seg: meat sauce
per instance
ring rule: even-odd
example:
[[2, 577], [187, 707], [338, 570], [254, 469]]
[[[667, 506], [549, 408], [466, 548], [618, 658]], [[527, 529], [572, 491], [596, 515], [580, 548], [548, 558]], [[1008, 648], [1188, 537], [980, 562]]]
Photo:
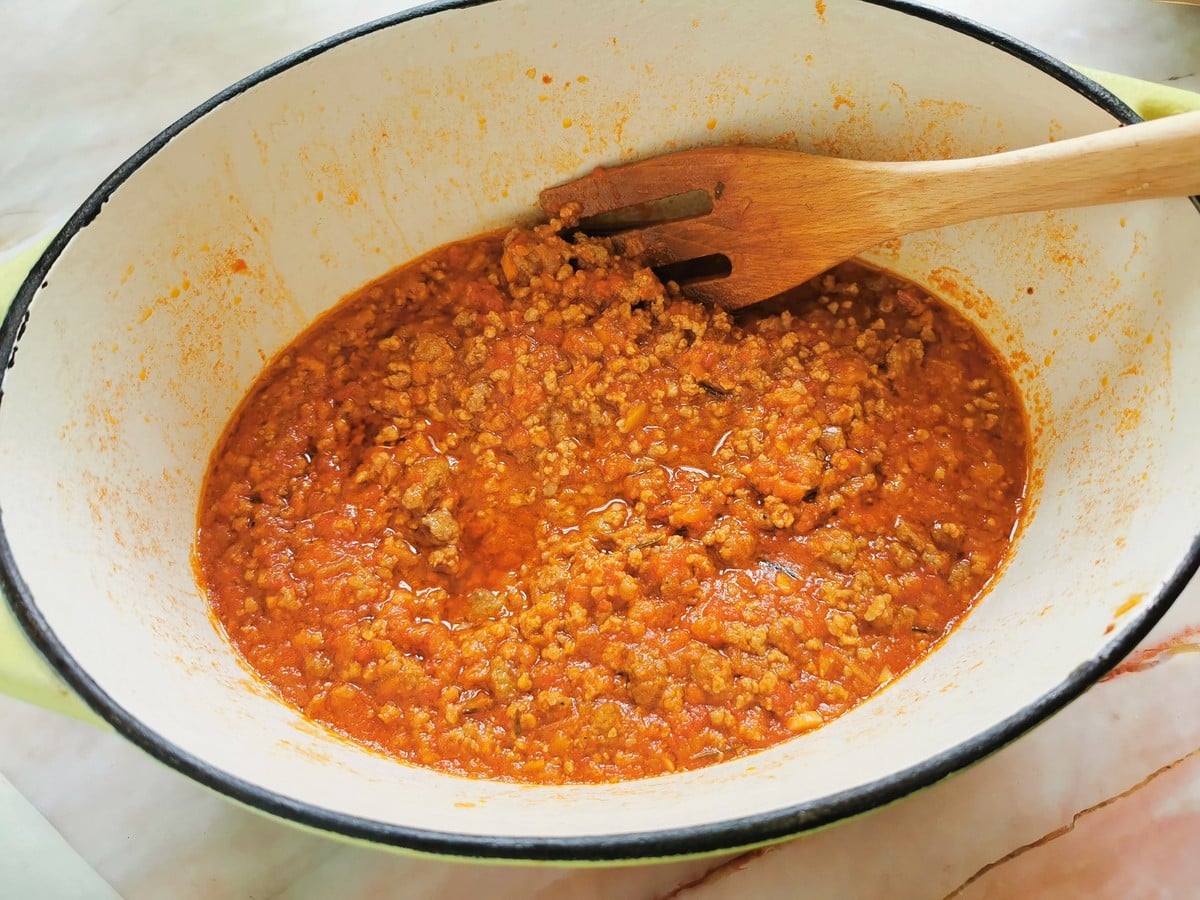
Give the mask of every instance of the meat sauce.
[[199, 512], [198, 568], [216, 616], [243, 657], [288, 703], [349, 737], [406, 761], [468, 776], [537, 783], [608, 782], [690, 769], [738, 757], [814, 729], [846, 712], [911, 667], [965, 615], [1002, 563], [1019, 517], [1027, 470], [1028, 428], [1015, 384], [998, 355], [964, 318], [914, 285], [852, 262], [767, 305], [732, 314], [691, 301], [602, 238], [563, 239], [555, 222], [448, 245], [356, 292], [313, 325], [267, 367], [234, 417], [211, 460]]

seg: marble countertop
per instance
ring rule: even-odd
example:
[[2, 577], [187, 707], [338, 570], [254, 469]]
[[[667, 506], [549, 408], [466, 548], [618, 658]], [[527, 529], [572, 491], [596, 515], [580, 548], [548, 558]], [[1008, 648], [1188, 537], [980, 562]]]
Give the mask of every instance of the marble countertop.
[[[158, 764], [112, 734], [0, 697], [0, 877], [4, 855], [26, 845], [3, 831], [5, 803], [25, 799], [67, 853], [125, 898], [294, 898], [467, 897], [485, 889], [490, 900], [531, 897], [827, 897], [831, 898], [1194, 897], [1200, 890], [1200, 656], [1200, 584], [1193, 584], [1138, 650], [1115, 671], [1060, 714], [976, 767], [881, 811], [765, 851], [705, 860], [593, 870], [470, 865], [411, 858], [347, 845], [293, 829], [241, 809]], [[9, 126], [0, 148], [0, 258], [56, 223], [117, 164], [172, 119], [247, 72], [331, 33], [412, 4], [366, 0], [336, 4], [313, 0], [211, 0], [207, 4], [160, 3], [153, 0], [67, 0], [37, 5], [1, 0], [0, 119]], [[945, 0], [940, 5], [1008, 32], [1070, 62], [1200, 90], [1200, 8], [1141, 0]], [[111, 897], [99, 880], [91, 887], [43, 896]], [[26, 868], [62, 864], [31, 857]]]

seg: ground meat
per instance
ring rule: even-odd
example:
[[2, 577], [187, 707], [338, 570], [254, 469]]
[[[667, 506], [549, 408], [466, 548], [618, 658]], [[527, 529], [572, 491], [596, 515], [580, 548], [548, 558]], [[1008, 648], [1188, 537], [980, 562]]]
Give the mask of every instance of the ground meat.
[[444, 509], [437, 509], [422, 518], [422, 523], [428, 530], [433, 539], [439, 543], [446, 544], [456, 541], [460, 533], [459, 527], [452, 514]]
[[555, 225], [451, 244], [361, 290], [313, 326], [266, 369], [214, 454], [201, 502], [197, 560], [214, 610], [238, 650], [287, 701], [322, 722], [400, 759], [460, 774], [541, 783], [613, 781], [693, 768], [755, 751], [833, 720], [908, 668], [955, 625], [1000, 564], [1017, 517], [1026, 473], [1026, 425], [1014, 385], [995, 353], [962, 318], [912, 285], [854, 264], [843, 265], [773, 304], [732, 315], [691, 301], [603, 239], [562, 238]]

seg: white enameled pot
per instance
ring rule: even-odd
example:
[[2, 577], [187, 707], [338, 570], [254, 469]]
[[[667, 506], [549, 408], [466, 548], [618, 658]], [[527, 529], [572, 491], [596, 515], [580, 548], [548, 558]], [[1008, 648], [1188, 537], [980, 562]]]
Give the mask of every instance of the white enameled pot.
[[536, 787], [462, 779], [395, 762], [333, 736], [278, 701], [242, 666], [211, 618], [191, 567], [198, 492], [211, 447], [264, 362], [348, 291], [438, 244], [533, 217], [537, 190], [598, 166], [701, 143], [749, 142], [880, 160], [974, 155], [1112, 127], [1134, 116], [1108, 93], [1055, 61], [960, 19], [895, 1], [751, 2], [718, 6], [698, 0], [494, 0], [429, 6], [334, 38], [251, 76], [177, 122], [117, 170], [74, 214], [20, 290], [0, 334], [6, 360], [0, 407], [0, 571], [13, 616], [0, 622], [5, 682], [51, 702], [57, 683], [39, 682], [26, 637], [92, 711], [157, 758], [247, 805], [312, 827], [387, 845], [458, 856], [592, 861], [660, 858], [766, 842], [873, 808], [974, 762], [1070, 701], [1126, 653], [1178, 595], [1200, 556], [1200, 353], [1200, 215], [1187, 198], [990, 220], [918, 235], [870, 253], [869, 258], [933, 288], [965, 311], [1011, 360], [1027, 402], [1035, 440], [1029, 511], [1012, 558], [990, 593], [933, 655], [878, 696], [825, 728], [746, 758], [683, 774], [606, 786]]

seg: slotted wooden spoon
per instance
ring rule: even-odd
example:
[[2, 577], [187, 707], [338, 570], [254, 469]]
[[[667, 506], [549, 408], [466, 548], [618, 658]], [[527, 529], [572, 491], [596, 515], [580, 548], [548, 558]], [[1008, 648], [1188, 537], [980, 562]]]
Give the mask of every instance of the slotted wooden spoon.
[[612, 169], [599, 169], [579, 180], [542, 191], [539, 204], [551, 216], [568, 203], [579, 203], [585, 218], [628, 208], [644, 210], [655, 201], [701, 191], [711, 200], [711, 212], [620, 231], [613, 236], [622, 247], [636, 234], [653, 265], [726, 257], [728, 275], [686, 282], [688, 294], [733, 309], [772, 297], [881, 242], [914, 232], [1002, 214], [1058, 209], [1200, 193], [1200, 111], [1028, 148], [980, 157], [942, 161], [867, 162], [752, 147], [713, 147], [676, 152]]

